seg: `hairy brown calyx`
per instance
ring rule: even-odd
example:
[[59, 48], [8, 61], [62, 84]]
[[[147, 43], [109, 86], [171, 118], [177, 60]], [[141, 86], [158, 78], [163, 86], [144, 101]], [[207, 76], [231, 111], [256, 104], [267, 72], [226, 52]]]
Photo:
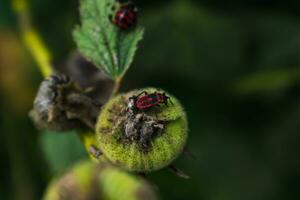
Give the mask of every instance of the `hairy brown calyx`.
[[95, 122], [101, 108], [101, 104], [97, 101], [88, 96], [77, 84], [65, 75], [52, 75], [44, 80], [41, 84], [34, 102], [34, 106], [32, 111], [30, 113], [31, 117], [35, 123], [39, 128], [44, 129], [56, 131], [65, 131], [83, 127], [84, 126], [94, 129]]

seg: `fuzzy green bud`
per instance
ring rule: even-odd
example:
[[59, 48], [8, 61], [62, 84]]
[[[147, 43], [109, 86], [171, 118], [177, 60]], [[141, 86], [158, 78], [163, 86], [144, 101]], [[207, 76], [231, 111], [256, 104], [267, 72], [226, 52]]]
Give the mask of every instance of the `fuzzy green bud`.
[[[109, 161], [118, 166], [129, 171], [145, 173], [160, 169], [169, 165], [181, 154], [186, 143], [188, 130], [187, 123], [187, 118], [182, 106], [175, 97], [161, 90], [153, 88], [145, 88], [147, 89], [137, 90], [117, 96], [109, 101], [103, 108], [96, 125], [96, 135], [100, 149], [104, 155]], [[145, 95], [152, 96], [152, 100], [156, 100], [157, 105], [149, 101], [151, 105], [148, 109], [139, 109], [138, 105], [138, 101], [145, 100]], [[164, 102], [159, 101], [152, 95], [162, 94], [166, 97]], [[147, 92], [145, 94], [140, 93]]]
[[142, 178], [123, 171], [102, 160], [98, 164], [91, 162], [81, 162], [77, 164], [69, 171], [61, 177], [54, 179], [49, 186], [43, 199], [46, 200], [65, 200], [69, 199], [76, 200], [124, 200], [153, 200], [157, 199], [155, 194], [151, 185]]

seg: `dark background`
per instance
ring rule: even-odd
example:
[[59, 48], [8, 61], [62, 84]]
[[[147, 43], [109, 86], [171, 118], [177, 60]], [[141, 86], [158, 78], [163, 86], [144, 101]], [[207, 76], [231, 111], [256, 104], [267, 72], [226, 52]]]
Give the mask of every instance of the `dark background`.
[[[123, 91], [146, 86], [156, 86], [165, 89], [179, 98], [185, 106], [189, 119], [190, 127], [188, 145], [196, 157], [196, 160], [181, 157], [175, 163], [192, 177], [188, 180], [179, 179], [166, 170], [152, 173], [148, 176], [159, 188], [162, 199], [229, 200], [292, 200], [300, 198], [300, 132], [300, 1], [244, 0], [204, 0], [198, 1], [186, 0], [136, 1], [140, 9], [140, 23], [147, 28], [145, 37], [141, 44], [132, 67], [128, 72], [123, 87]], [[0, 0], [0, 43], [1, 97], [0, 158], [0, 199], [40, 199], [44, 189], [53, 175], [61, 172], [78, 160], [87, 156], [75, 133], [65, 134], [38, 133], [27, 116], [39, 83], [42, 79], [32, 58], [21, 42], [18, 27], [9, 1]], [[33, 22], [52, 52], [56, 64], [63, 63], [75, 46], [70, 33], [78, 20], [78, 2], [74, 0], [30, 0]]]

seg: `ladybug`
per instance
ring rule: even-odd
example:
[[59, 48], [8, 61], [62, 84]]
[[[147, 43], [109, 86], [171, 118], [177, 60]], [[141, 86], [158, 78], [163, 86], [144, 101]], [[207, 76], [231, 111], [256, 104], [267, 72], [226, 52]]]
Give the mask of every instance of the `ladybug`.
[[110, 16], [110, 18], [113, 24], [114, 24], [119, 28], [122, 30], [130, 30], [130, 29], [135, 27], [137, 23], [138, 19], [138, 12], [137, 8], [133, 2], [129, 2], [125, 3], [121, 3], [120, 7], [119, 8], [115, 13], [114, 17]]
[[164, 93], [156, 92], [148, 94], [147, 92], [143, 91], [143, 92], [136, 96], [135, 95], [129, 98], [129, 103], [128, 107], [132, 110], [143, 111], [147, 110], [156, 106], [160, 106], [162, 104], [168, 105], [168, 102], [171, 102], [169, 97]]

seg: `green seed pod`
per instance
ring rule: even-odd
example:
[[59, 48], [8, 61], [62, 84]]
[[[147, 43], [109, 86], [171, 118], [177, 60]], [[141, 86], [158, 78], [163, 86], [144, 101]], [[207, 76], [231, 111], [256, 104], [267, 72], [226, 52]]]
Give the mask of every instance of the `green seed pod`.
[[[145, 173], [163, 168], [171, 164], [173, 160], [177, 158], [182, 152], [187, 140], [187, 120], [186, 115], [181, 105], [177, 99], [161, 90], [153, 88], [148, 88], [141, 90], [137, 90], [117, 96], [109, 101], [104, 107], [98, 119], [96, 127], [96, 135], [100, 149], [103, 154], [109, 161], [118, 166], [129, 171]], [[148, 102], [151, 106], [147, 109], [139, 109], [137, 104], [141, 102], [147, 95], [150, 97], [157, 94], [165, 95], [164, 101], [159, 101], [155, 107], [153, 102]], [[137, 96], [144, 92], [148, 93]]]
[[143, 178], [129, 174], [119, 169], [104, 161], [102, 161], [98, 164], [86, 161], [85, 162], [81, 162], [76, 165], [69, 171], [61, 177], [52, 181], [47, 190], [43, 199], [46, 200], [113, 200], [153, 200], [157, 199], [155, 194], [151, 185], [144, 180]]

